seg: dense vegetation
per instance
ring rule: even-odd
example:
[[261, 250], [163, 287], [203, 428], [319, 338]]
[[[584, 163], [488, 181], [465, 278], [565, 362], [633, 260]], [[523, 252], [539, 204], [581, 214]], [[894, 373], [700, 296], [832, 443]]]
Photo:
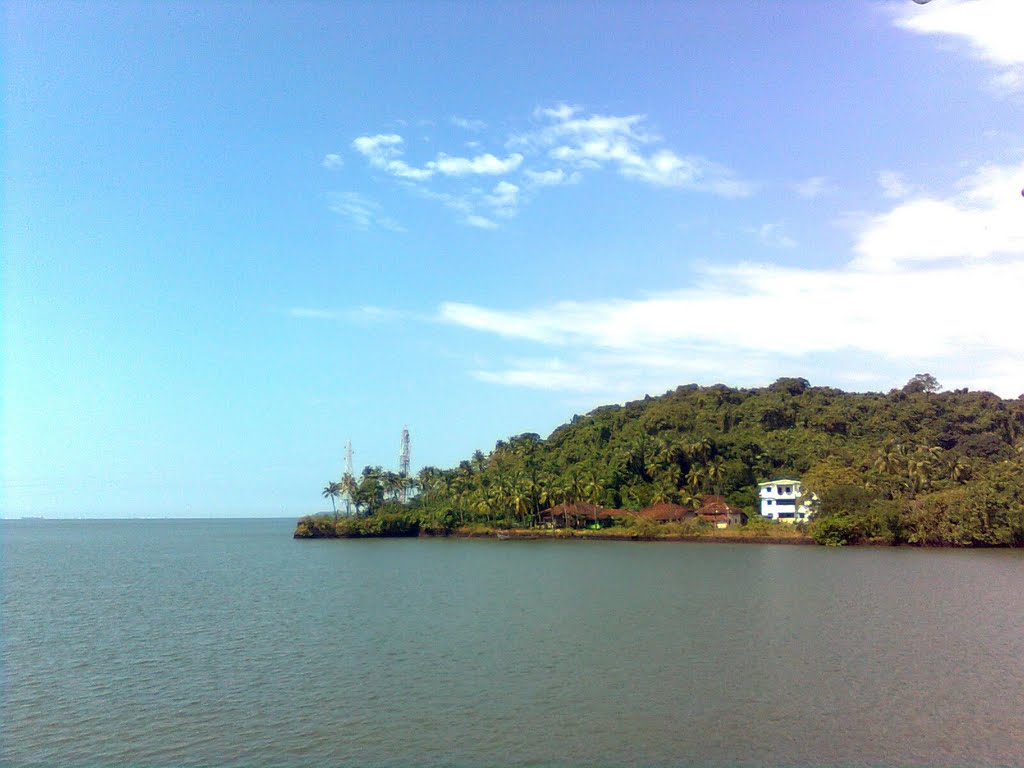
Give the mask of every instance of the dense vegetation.
[[296, 535], [405, 535], [483, 525], [495, 528], [527, 528], [539, 524], [542, 510], [560, 503], [587, 502], [626, 512], [664, 501], [694, 507], [702, 494], [721, 494], [751, 515], [751, 526], [766, 526], [756, 514], [757, 482], [784, 476], [797, 476], [821, 501], [809, 531], [819, 543], [838, 544], [868, 540], [921, 545], [1024, 546], [1024, 398], [1007, 401], [987, 392], [941, 391], [933, 377], [924, 373], [890, 393], [848, 393], [828, 387], [811, 387], [805, 379], [784, 378], [763, 389], [683, 386], [662, 396], [597, 409], [556, 429], [546, 440], [531, 432], [500, 441], [488, 455], [480, 451], [451, 469], [424, 467], [414, 479], [368, 466], [358, 478], [347, 476], [323, 489], [326, 497], [344, 499], [348, 515], [301, 520]]

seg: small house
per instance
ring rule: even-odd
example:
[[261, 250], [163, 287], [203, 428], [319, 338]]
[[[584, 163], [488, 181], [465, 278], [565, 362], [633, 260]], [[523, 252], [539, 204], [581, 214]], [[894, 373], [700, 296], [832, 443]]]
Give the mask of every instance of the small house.
[[661, 502], [661, 503], [655, 504], [640, 511], [639, 515], [644, 518], [660, 523], [667, 522], [679, 522], [689, 519], [693, 519], [695, 515], [692, 509], [681, 505]]
[[562, 503], [541, 511], [539, 517], [541, 524], [553, 528], [565, 527], [574, 528], [583, 528], [609, 522], [613, 517], [612, 511], [591, 503], [581, 502], [572, 502], [568, 503]]
[[703, 497], [701, 506], [696, 510], [695, 515], [700, 519], [720, 529], [726, 528], [731, 525], [740, 525], [746, 522], [746, 515], [741, 511], [727, 504], [723, 496], [717, 495], [708, 495]]

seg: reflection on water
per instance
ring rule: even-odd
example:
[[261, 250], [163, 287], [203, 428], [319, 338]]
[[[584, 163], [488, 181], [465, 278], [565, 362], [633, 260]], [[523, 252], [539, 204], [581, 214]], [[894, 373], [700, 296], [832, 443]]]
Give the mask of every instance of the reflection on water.
[[759, 765], [1024, 764], [1024, 553], [649, 543], [443, 540], [292, 541], [290, 521], [203, 521], [3, 522], [3, 704], [0, 762], [5, 765], [387, 765]]

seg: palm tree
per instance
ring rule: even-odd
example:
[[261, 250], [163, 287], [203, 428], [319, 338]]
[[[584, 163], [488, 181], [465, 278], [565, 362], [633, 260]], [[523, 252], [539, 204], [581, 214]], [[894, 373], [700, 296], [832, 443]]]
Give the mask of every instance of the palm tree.
[[660, 483], [655, 486], [655, 490], [650, 502], [653, 505], [664, 503], [670, 503], [671, 501], [674, 488], [668, 488], [664, 483]]
[[[352, 512], [352, 504], [356, 502], [356, 499], [358, 487], [354, 477], [351, 473], [347, 472], [343, 475], [340, 485], [340, 492], [345, 497], [346, 503], [346, 514], [351, 516]], [[358, 504], [355, 511], [358, 513]]]
[[708, 463], [706, 469], [706, 475], [708, 479], [717, 493], [721, 493], [721, 483], [724, 472], [724, 463], [721, 458], [715, 458]]
[[401, 499], [403, 489], [405, 485], [405, 479], [403, 475], [390, 471], [385, 471], [380, 478], [384, 494], [393, 501]]
[[696, 493], [700, 490], [707, 475], [706, 470], [700, 466], [694, 463], [690, 468], [686, 476], [686, 480], [692, 492]]
[[331, 499], [332, 506], [332, 510], [335, 521], [337, 521], [337, 512], [335, 503], [335, 499], [342, 494], [342, 484], [332, 481], [323, 488], [322, 497]]
[[595, 470], [589, 470], [585, 475], [584, 482], [582, 490], [585, 500], [595, 505], [600, 504], [601, 496], [605, 489], [603, 481]]
[[688, 507], [694, 509], [699, 508], [701, 501], [699, 497], [686, 491], [679, 491], [679, 502], [681, 506]]
[[481, 450], [477, 449], [473, 454], [471, 460], [472, 464], [477, 474], [482, 474], [486, 466], [486, 458]]

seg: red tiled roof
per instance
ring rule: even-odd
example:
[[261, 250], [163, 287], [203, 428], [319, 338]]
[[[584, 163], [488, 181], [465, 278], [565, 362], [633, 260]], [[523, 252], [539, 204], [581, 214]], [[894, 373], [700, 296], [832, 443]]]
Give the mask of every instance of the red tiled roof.
[[553, 517], [563, 517], [567, 514], [571, 517], [584, 517], [592, 519], [596, 516], [599, 519], [606, 519], [612, 517], [613, 511], [604, 508], [590, 503], [581, 502], [577, 503], [562, 503], [541, 511], [541, 515], [550, 515]]
[[692, 509], [675, 504], [663, 503], [659, 503], [646, 508], [639, 513], [642, 516], [649, 519], [660, 521], [672, 521], [681, 520], [688, 516], [694, 515]]
[[740, 510], [732, 508], [724, 501], [724, 497], [720, 496], [706, 496], [704, 499], [705, 504], [696, 511], [697, 515], [706, 519], [719, 521], [722, 520], [727, 520], [730, 515], [744, 514]]

